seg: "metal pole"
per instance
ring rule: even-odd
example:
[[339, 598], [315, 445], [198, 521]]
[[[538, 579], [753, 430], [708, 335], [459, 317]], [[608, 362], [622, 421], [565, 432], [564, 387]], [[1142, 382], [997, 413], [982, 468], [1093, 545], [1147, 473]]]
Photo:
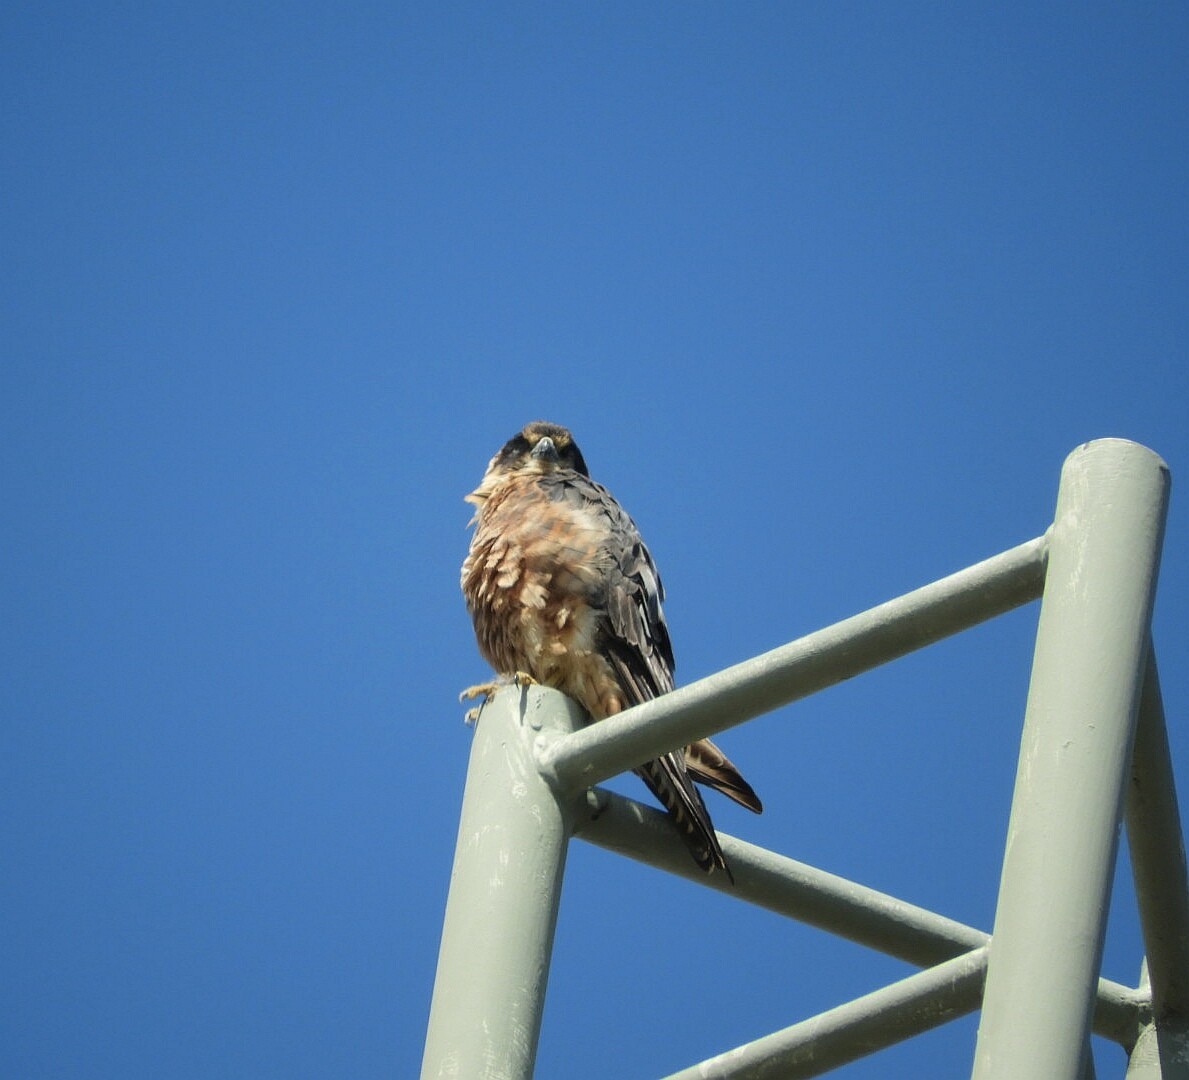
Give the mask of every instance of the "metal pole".
[[1130, 1056], [1127, 1080], [1189, 1080], [1189, 881], [1155, 654], [1150, 649], [1137, 720], [1131, 774], [1126, 800], [1125, 818], [1137, 899], [1147, 955], [1141, 980], [1151, 993], [1150, 1021], [1142, 1029]]
[[1149, 655], [1137, 722], [1131, 774], [1126, 801], [1125, 819], [1138, 907], [1143, 931], [1152, 997], [1152, 1013], [1158, 1020], [1170, 1013], [1189, 1018], [1189, 880], [1155, 656]]
[[541, 769], [552, 772], [560, 789], [577, 792], [664, 753], [801, 698], [1019, 606], [1041, 595], [1047, 539], [1042, 536], [873, 608], [592, 725], [548, 745], [541, 754]]
[[[734, 886], [718, 875], [708, 876], [692, 862], [666, 814], [604, 789], [592, 789], [578, 816], [574, 834], [579, 838], [675, 874], [693, 882], [921, 966], [931, 966], [986, 945], [991, 935], [904, 901], [720, 832], [719, 838], [736, 879]], [[1093, 1032], [1122, 1044], [1131, 1043], [1149, 995], [1105, 979], [1098, 979]]]
[[[731, 896], [925, 968], [987, 945], [990, 935], [892, 896], [722, 833], [718, 834], [735, 877], [735, 883], [717, 881], [726, 875], [707, 875], [694, 864], [667, 815], [603, 788], [588, 792], [588, 804], [577, 820], [576, 837], [662, 868]], [[1122, 1011], [1134, 1023], [1134, 1009]]]
[[1171, 1073], [1166, 1077], [1162, 1072], [1156, 1028], [1153, 1024], [1143, 1027], [1128, 1060], [1128, 1064], [1125, 1075], [1125, 1080], [1170, 1080], [1177, 1074]]
[[1122, 440], [1100, 440], [1075, 449], [1063, 467], [1048, 562], [972, 1080], [1074, 1080], [1082, 1070], [1102, 944], [1123, 794], [1143, 667], [1167, 501], [1168, 469], [1151, 450]]
[[[1168, 1011], [1155, 1020], [1149, 1010], [1146, 1022], [1141, 1026], [1129, 1056], [1126, 1080], [1187, 1080], [1189, 1076], [1189, 1023], [1184, 1014]], [[1141, 968], [1140, 991], [1149, 995], [1153, 989], [1149, 979], [1149, 967], [1146, 959]]]
[[536, 739], [573, 730], [585, 720], [580, 709], [557, 692], [535, 687], [502, 689], [483, 707], [473, 742], [444, 922], [421, 1075], [423, 1079], [529, 1080], [532, 1075], [572, 813], [556, 796], [538, 773], [532, 748]]
[[929, 1030], [976, 1009], [987, 961], [986, 945], [794, 1025], [670, 1075], [666, 1080], [803, 1080], [823, 1073], [917, 1034]]

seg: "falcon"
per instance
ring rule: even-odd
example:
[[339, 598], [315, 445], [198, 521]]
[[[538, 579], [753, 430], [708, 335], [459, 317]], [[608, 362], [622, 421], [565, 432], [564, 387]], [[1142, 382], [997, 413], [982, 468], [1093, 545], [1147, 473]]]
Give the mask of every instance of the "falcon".
[[[475, 506], [475, 531], [461, 571], [461, 584], [481, 653], [503, 680], [534, 681], [557, 689], [578, 702], [595, 722], [674, 689], [674, 657], [662, 606], [664, 591], [653, 560], [631, 518], [606, 489], [591, 479], [584, 459], [568, 429], [539, 420], [527, 425], [493, 456], [479, 486], [465, 498]], [[706, 738], [634, 769], [665, 807], [699, 866], [708, 873], [720, 869], [732, 877], [695, 780], [715, 789], [758, 814], [763, 808], [758, 796], [721, 751]], [[464, 691], [464, 697], [491, 693], [490, 684]]]

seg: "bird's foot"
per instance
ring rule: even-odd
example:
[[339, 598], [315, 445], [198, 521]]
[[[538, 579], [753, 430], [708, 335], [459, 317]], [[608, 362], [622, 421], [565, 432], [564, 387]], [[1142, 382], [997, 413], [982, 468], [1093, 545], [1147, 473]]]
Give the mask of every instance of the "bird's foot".
[[461, 702], [481, 697], [479, 704], [468, 709], [464, 715], [465, 722], [469, 725], [476, 723], [483, 708], [491, 697], [501, 688], [508, 685], [520, 687], [537, 684], [537, 680], [527, 673], [520, 671], [509, 674], [500, 674], [495, 679], [468, 687], [460, 693], [459, 698]]

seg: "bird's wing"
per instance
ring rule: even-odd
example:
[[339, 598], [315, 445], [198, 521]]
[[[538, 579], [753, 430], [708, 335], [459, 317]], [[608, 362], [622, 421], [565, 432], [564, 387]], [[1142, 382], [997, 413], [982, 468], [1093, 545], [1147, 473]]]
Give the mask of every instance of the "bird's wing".
[[662, 605], [664, 590], [657, 568], [633, 521], [606, 490], [592, 481], [586, 480], [583, 493], [592, 510], [603, 519], [606, 528], [603, 555], [607, 561], [604, 596], [600, 598], [606, 616], [603, 628], [603, 648], [623, 687], [627, 699], [632, 705], [657, 697], [673, 688], [674, 656]]
[[685, 763], [691, 776], [699, 782], [711, 787], [755, 813], [762, 813], [762, 801], [734, 765], [710, 739], [702, 739], [688, 746], [685, 751]]

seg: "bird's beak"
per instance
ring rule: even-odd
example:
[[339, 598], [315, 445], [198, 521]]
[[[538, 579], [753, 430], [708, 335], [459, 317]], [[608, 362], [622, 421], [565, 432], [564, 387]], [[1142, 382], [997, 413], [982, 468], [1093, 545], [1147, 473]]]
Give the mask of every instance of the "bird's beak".
[[540, 439], [531, 451], [531, 457], [538, 459], [544, 459], [548, 461], [556, 463], [558, 460], [558, 453], [554, 443], [550, 437], [547, 436]]

